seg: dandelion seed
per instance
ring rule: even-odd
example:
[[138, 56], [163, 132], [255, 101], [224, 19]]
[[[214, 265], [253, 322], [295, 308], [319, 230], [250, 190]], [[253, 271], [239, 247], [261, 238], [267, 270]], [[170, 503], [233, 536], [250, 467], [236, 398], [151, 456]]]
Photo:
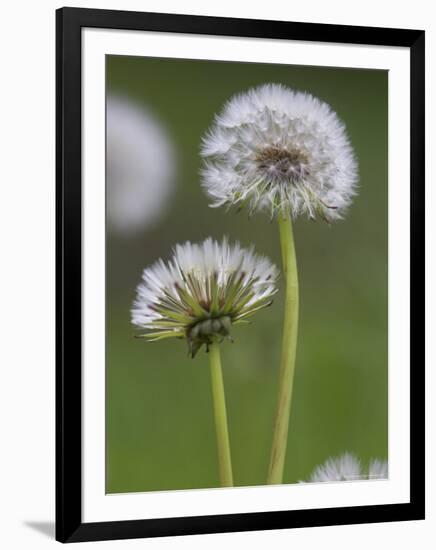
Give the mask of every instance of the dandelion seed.
[[349, 453], [345, 453], [337, 458], [330, 458], [323, 464], [315, 468], [308, 482], [324, 482], [347, 481], [359, 480], [386, 479], [388, 476], [388, 463], [379, 459], [371, 460], [367, 469], [363, 468], [361, 462], [353, 455]]
[[187, 243], [176, 245], [172, 259], [166, 263], [161, 259], [143, 272], [142, 280], [137, 289], [137, 296], [132, 309], [132, 324], [147, 330], [141, 336], [151, 342], [171, 338], [185, 338], [188, 343], [189, 353], [193, 358], [203, 345], [208, 349], [211, 344], [221, 342], [225, 337], [230, 338], [230, 332], [233, 325], [245, 323], [257, 311], [270, 305], [276, 290], [277, 269], [267, 258], [255, 254], [253, 248], [245, 249], [237, 243], [230, 245], [225, 237], [220, 243], [210, 238], [199, 244]]
[[247, 208], [250, 214], [256, 211], [265, 211], [275, 218], [280, 212], [289, 213], [294, 219], [303, 213], [312, 219], [319, 217], [328, 222], [342, 218], [356, 192], [357, 176], [357, 163], [343, 124], [335, 113], [326, 103], [307, 93], [297, 92], [278, 84], [267, 84], [231, 98], [216, 118], [212, 127], [203, 139], [201, 153], [205, 160], [205, 166], [202, 172], [202, 185], [212, 200], [211, 207], [230, 206]]
[[154, 116], [138, 105], [125, 98], [109, 96], [107, 100], [107, 201], [108, 221], [111, 229], [121, 234], [130, 234], [152, 225], [161, 217], [169, 201], [175, 172], [175, 157], [172, 144], [164, 129]]

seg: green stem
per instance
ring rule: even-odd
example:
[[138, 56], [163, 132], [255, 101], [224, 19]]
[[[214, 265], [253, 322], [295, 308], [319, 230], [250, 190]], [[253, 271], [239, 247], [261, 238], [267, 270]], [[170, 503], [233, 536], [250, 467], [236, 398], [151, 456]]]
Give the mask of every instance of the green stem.
[[225, 487], [229, 487], [233, 486], [233, 480], [227, 420], [223, 379], [219, 344], [215, 343], [209, 346], [210, 367], [214, 410], [218, 453], [219, 467], [221, 486]]
[[282, 353], [279, 380], [278, 398], [270, 463], [267, 484], [279, 484], [283, 482], [283, 474], [287, 443], [289, 420], [291, 406], [297, 341], [299, 300], [298, 289], [298, 277], [292, 223], [289, 215], [279, 217], [279, 226], [282, 257], [286, 286], [284, 319], [282, 343]]

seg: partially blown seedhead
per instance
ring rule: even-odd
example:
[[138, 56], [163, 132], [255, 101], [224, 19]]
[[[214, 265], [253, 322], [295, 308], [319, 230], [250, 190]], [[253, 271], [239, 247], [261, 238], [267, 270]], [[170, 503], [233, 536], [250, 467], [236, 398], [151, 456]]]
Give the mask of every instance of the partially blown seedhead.
[[348, 481], [365, 480], [386, 479], [388, 476], [388, 466], [387, 461], [376, 459], [371, 460], [367, 469], [363, 468], [361, 463], [357, 457], [349, 453], [345, 453], [337, 458], [330, 458], [323, 464], [315, 468], [308, 482], [325, 482]]
[[255, 254], [253, 248], [245, 249], [237, 243], [230, 245], [225, 238], [220, 243], [209, 238], [199, 244], [186, 243], [182, 245], [176, 245], [172, 259], [166, 263], [161, 259], [143, 272], [142, 280], [137, 289], [137, 296], [132, 309], [132, 324], [147, 330], [140, 336], [151, 342], [169, 338], [187, 338], [189, 353], [193, 357], [203, 345], [208, 346], [229, 336], [232, 325], [244, 323], [255, 312], [271, 304], [273, 295], [276, 291], [277, 269], [267, 258]]
[[205, 166], [202, 172], [203, 186], [212, 200], [211, 207], [226, 206], [247, 207], [250, 212], [266, 210], [273, 218], [280, 213], [294, 217], [304, 214], [313, 219], [318, 216], [328, 222], [341, 218], [356, 192], [357, 176], [357, 164], [344, 125], [333, 110], [325, 103], [307, 93], [297, 92], [280, 85], [267, 84], [231, 98], [216, 117], [212, 127], [203, 139], [201, 153], [205, 160]]

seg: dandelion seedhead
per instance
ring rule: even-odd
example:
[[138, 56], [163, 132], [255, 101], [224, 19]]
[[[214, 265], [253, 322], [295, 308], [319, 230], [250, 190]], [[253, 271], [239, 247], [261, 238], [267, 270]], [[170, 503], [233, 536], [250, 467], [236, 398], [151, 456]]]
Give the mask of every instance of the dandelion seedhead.
[[337, 458], [330, 458], [322, 465], [316, 467], [311, 476], [308, 482], [325, 482], [346, 481], [361, 480], [384, 479], [388, 478], [388, 465], [387, 461], [376, 459], [370, 461], [368, 469], [364, 469], [357, 457], [349, 453], [345, 453]]
[[168, 203], [174, 181], [175, 169], [175, 157], [173, 145], [161, 123], [147, 110], [126, 98], [110, 95], [107, 99], [107, 200], [108, 220], [110, 228], [120, 234], [131, 234], [151, 225], [159, 219]]
[[226, 337], [230, 338], [231, 326], [244, 323], [252, 314], [272, 303], [272, 297], [276, 291], [277, 268], [266, 258], [255, 254], [253, 248], [245, 249], [238, 243], [230, 245], [225, 237], [220, 243], [209, 238], [199, 244], [186, 243], [176, 245], [172, 259], [166, 263], [161, 259], [143, 272], [142, 280], [137, 289], [137, 296], [132, 309], [132, 324], [148, 330], [141, 336], [151, 342], [169, 338], [187, 338], [189, 354], [193, 357], [204, 344], [207, 350], [212, 343], [220, 342]]
[[344, 125], [333, 110], [324, 102], [307, 93], [297, 92], [278, 84], [267, 84], [231, 98], [224, 107], [223, 111], [215, 117], [214, 124], [203, 139], [201, 153], [205, 160], [205, 166], [202, 172], [202, 185], [212, 200], [211, 207], [225, 206], [247, 207], [250, 213], [265, 210], [274, 218], [280, 213], [294, 217], [305, 214], [313, 220], [318, 216], [328, 222], [341, 218], [356, 192], [357, 176], [357, 164]]

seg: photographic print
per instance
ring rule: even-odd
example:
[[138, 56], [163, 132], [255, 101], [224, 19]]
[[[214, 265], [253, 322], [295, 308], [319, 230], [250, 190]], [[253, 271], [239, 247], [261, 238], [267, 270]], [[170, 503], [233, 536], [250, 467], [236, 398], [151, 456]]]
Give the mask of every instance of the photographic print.
[[388, 479], [388, 71], [363, 69], [106, 55], [106, 489], [107, 494], [307, 483], [343, 482]]
[[56, 161], [57, 201], [56, 540], [75, 542], [424, 519], [424, 31], [72, 8], [57, 9], [57, 140]]

